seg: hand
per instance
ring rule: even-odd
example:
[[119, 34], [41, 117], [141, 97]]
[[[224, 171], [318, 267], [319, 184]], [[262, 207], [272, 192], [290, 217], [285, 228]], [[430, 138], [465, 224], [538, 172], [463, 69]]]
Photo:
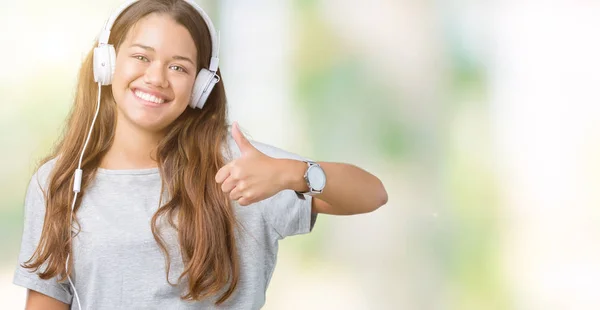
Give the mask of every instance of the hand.
[[232, 128], [232, 134], [235, 141], [240, 150], [241, 156], [219, 169], [215, 177], [216, 182], [220, 184], [223, 192], [228, 193], [230, 198], [237, 201], [240, 205], [244, 206], [269, 198], [284, 189], [282, 170], [283, 166], [280, 160], [270, 157], [264, 154], [257, 149], [248, 141], [240, 130], [237, 122], [234, 122]]

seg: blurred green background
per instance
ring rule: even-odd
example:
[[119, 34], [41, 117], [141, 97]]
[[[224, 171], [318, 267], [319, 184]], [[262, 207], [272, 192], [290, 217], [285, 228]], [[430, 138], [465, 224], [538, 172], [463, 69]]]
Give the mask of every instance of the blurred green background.
[[[499, 1], [427, 1], [389, 0], [355, 1], [327, 0], [261, 1], [196, 1], [208, 10], [221, 34], [221, 67], [230, 105], [230, 121], [237, 120], [252, 138], [316, 160], [354, 163], [381, 178], [389, 194], [389, 203], [373, 213], [349, 217], [320, 216], [313, 233], [283, 240], [277, 266], [267, 294], [267, 309], [599, 309], [600, 299], [593, 288], [600, 284], [599, 174], [600, 129], [597, 87], [600, 45], [593, 30], [599, 27], [600, 3], [540, 4], [531, 0], [513, 4]], [[3, 149], [0, 173], [0, 300], [10, 308], [23, 308], [25, 290], [11, 284], [21, 237], [25, 189], [38, 160], [46, 154], [57, 139], [73, 98], [77, 69], [107, 17], [122, 1], [56, 1], [2, 2], [0, 16], [3, 68], [0, 72], [0, 86], [3, 96], [0, 106], [0, 143]]]

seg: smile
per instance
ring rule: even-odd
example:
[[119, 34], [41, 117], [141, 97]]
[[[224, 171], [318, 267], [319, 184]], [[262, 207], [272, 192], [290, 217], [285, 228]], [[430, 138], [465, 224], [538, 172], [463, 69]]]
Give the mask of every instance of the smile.
[[131, 90], [135, 97], [142, 100], [146, 103], [150, 105], [155, 106], [161, 105], [168, 101], [163, 98], [161, 98], [151, 94], [146, 93], [138, 89], [134, 89], [136, 90]]

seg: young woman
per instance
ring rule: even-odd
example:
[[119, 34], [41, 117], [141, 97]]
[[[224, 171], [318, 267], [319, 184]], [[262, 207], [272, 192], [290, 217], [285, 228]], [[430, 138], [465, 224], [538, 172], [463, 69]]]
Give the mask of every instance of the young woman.
[[371, 212], [387, 202], [387, 193], [378, 178], [355, 166], [341, 163], [314, 162], [274, 147], [245, 139], [236, 123], [229, 127], [226, 118], [226, 96], [218, 65], [218, 39], [208, 16], [194, 3], [181, 0], [143, 0], [126, 2], [109, 20], [98, 41], [98, 47], [89, 53], [80, 70], [74, 105], [59, 143], [31, 178], [25, 201], [25, 222], [18, 267], [13, 282], [28, 289], [26, 309], [90, 309], [258, 309], [265, 303], [265, 292], [275, 266], [279, 240], [292, 235], [307, 233], [312, 229], [318, 213], [347, 215]]

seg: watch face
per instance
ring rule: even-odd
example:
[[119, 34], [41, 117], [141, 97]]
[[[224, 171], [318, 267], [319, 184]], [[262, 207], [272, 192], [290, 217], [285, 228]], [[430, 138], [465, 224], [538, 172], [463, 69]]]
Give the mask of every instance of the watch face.
[[309, 181], [311, 187], [316, 190], [322, 190], [324, 187], [326, 182], [326, 178], [324, 172], [321, 167], [317, 166], [311, 166], [308, 171], [307, 177]]

